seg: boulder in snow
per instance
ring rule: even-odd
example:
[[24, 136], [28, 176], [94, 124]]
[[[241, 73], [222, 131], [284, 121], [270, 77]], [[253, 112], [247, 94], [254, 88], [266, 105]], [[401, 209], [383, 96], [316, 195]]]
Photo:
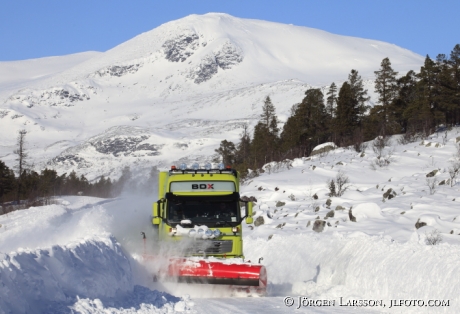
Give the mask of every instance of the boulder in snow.
[[265, 222], [263, 216], [260, 216], [256, 218], [254, 222], [254, 226], [258, 227], [259, 226], [264, 224]]
[[432, 171], [427, 174], [426, 173], [426, 177], [433, 177], [438, 173], [438, 169], [436, 169]]
[[313, 225], [313, 231], [315, 231], [319, 233], [323, 231], [326, 225], [326, 221], [322, 220], [316, 220], [314, 224]]
[[332, 142], [328, 142], [319, 145], [314, 148], [311, 153], [310, 156], [318, 155], [319, 154], [326, 153], [330, 151], [335, 149], [337, 146]]

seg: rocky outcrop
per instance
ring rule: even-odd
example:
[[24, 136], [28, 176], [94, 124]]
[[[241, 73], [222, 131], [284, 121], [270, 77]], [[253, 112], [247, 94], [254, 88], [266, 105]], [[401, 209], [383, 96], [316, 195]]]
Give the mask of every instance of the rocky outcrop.
[[133, 74], [137, 72], [142, 65], [141, 63], [135, 63], [137, 64], [125, 65], [115, 65], [104, 68], [96, 72], [95, 72], [93, 76], [105, 77], [106, 76], [120, 77], [127, 74]]
[[191, 71], [189, 77], [193, 78], [195, 83], [198, 84], [207, 81], [213, 77], [217, 73], [219, 68], [223, 70], [227, 70], [240, 63], [243, 61], [243, 56], [240, 48], [228, 40], [221, 48], [218, 52], [214, 52], [207, 55], [203, 58], [198, 66]]
[[89, 162], [83, 158], [75, 155], [64, 155], [62, 156], [57, 156], [47, 163], [49, 165], [55, 165], [71, 167], [73, 166], [77, 166], [77, 168], [89, 168], [94, 165], [90, 162]]
[[193, 55], [194, 51], [199, 47], [199, 38], [197, 34], [193, 33], [184, 33], [172, 39], [165, 41], [162, 47], [164, 50], [165, 57], [168, 61], [173, 62], [184, 62], [189, 56]]
[[235, 45], [231, 42], [227, 41], [222, 47], [220, 51], [218, 51], [215, 55], [215, 59], [218, 66], [223, 70], [230, 69], [235, 65], [236, 65], [242, 62], [243, 58], [241, 50]]
[[215, 59], [215, 55], [206, 55], [201, 61], [200, 65], [195, 69], [194, 74], [193, 72], [195, 78], [194, 81], [197, 84], [207, 81], [213, 77], [218, 71], [218, 65]]
[[73, 107], [77, 102], [90, 100], [90, 94], [96, 94], [96, 89], [92, 86], [79, 86], [74, 89], [69, 87], [63, 88], [62, 87], [39, 91], [32, 91], [28, 90], [23, 93], [14, 95], [7, 100], [12, 103], [19, 103], [29, 108], [31, 108], [37, 105], [42, 105], [54, 107]]

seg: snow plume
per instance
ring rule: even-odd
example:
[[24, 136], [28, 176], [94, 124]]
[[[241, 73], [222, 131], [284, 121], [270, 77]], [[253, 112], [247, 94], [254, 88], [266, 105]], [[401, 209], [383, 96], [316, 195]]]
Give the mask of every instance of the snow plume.
[[[226, 286], [202, 284], [191, 284], [179, 282], [177, 278], [167, 276], [168, 267], [176, 261], [182, 261], [183, 257], [188, 255], [190, 248], [196, 244], [196, 240], [192, 238], [184, 237], [179, 241], [172, 239], [159, 242], [155, 233], [147, 235], [144, 249], [145, 254], [139, 255], [133, 253], [133, 257], [137, 262], [137, 269], [139, 273], [138, 279], [138, 283], [155, 290], [164, 291], [175, 295], [190, 296], [194, 298], [227, 297], [234, 295], [234, 292]], [[190, 268], [200, 264], [196, 262], [204, 257], [188, 257], [186, 263]], [[207, 226], [198, 226], [206, 230]], [[211, 257], [207, 257], [208, 260], [216, 260]], [[232, 259], [233, 263], [237, 259]], [[154, 276], [154, 282], [151, 281]], [[238, 259], [239, 263], [243, 262]], [[244, 296], [248, 295], [244, 292]]]
[[136, 197], [156, 197], [158, 194], [158, 178], [159, 171], [156, 166], [148, 168], [133, 168], [134, 170], [130, 167], [125, 167], [122, 172], [122, 176], [119, 178], [119, 182], [115, 183], [115, 190], [114, 192], [125, 197], [133, 198]]

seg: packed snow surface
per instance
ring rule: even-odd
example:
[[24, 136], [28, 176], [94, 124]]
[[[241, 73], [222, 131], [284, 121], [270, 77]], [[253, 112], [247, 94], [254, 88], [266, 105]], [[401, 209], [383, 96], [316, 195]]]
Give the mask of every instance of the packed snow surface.
[[[362, 153], [340, 148], [321, 154], [284, 163], [266, 164], [264, 173], [246, 182], [242, 187], [242, 195], [256, 197], [255, 218], [257, 225], [243, 225], [245, 260], [255, 262], [260, 258], [268, 273], [268, 295], [264, 297], [231, 296], [226, 288], [152, 281], [151, 266], [141, 259], [144, 249], [141, 232], [147, 233], [146, 252], [153, 254], [150, 213], [156, 190], [148, 196], [126, 195], [115, 199], [69, 196], [56, 197], [57, 204], [17, 211], [0, 216], [0, 313], [290, 313], [294, 312], [327, 313], [459, 313], [460, 307], [459, 259], [460, 254], [459, 185], [456, 180], [448, 183], [450, 163], [459, 158], [457, 149], [460, 138], [460, 130], [455, 128], [445, 133], [435, 134], [424, 140], [400, 145], [395, 136], [385, 150], [392, 155], [390, 164], [381, 168], [375, 166], [376, 158], [370, 146]], [[348, 189], [339, 197], [330, 197], [327, 182], [336, 177], [339, 172], [349, 177]], [[429, 179], [437, 182], [434, 193], [427, 186]], [[292, 307], [285, 306], [286, 297], [292, 297]], [[434, 170], [439, 170], [434, 177], [426, 176]], [[437, 240], [435, 245], [429, 245], [429, 240]]]

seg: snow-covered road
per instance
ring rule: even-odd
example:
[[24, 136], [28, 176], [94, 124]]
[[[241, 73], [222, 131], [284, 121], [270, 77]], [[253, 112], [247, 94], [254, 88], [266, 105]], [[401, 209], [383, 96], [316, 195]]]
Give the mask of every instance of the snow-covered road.
[[[197, 313], [284, 313], [307, 312], [312, 313], [399, 312], [398, 310], [421, 312], [419, 307], [399, 307], [396, 311], [388, 309], [391, 299], [449, 299], [451, 306], [435, 308], [449, 312], [458, 301], [459, 282], [456, 278], [459, 268], [457, 260], [460, 253], [459, 246], [447, 245], [434, 247], [422, 246], [416, 241], [403, 244], [395, 243], [383, 237], [372, 237], [356, 233], [345, 237], [339, 233], [320, 235], [308, 233], [276, 235], [269, 241], [250, 234], [245, 237], [245, 249], [248, 259], [263, 256], [269, 275], [269, 295], [264, 298], [231, 298], [226, 291], [204, 287], [173, 284], [164, 286], [152, 282], [149, 274], [136, 258], [142, 251], [142, 239], [139, 232], [149, 229], [149, 209], [151, 200], [137, 197], [108, 200], [85, 197], [65, 197], [60, 205], [52, 205], [13, 212], [0, 217], [0, 279], [0, 313], [172, 313], [176, 312]], [[352, 300], [383, 300], [385, 306], [366, 307], [344, 306]], [[299, 296], [323, 303], [314, 305], [305, 300], [299, 305]], [[293, 296], [293, 305], [285, 306], [285, 296]], [[326, 305], [323, 300], [335, 301]]]

